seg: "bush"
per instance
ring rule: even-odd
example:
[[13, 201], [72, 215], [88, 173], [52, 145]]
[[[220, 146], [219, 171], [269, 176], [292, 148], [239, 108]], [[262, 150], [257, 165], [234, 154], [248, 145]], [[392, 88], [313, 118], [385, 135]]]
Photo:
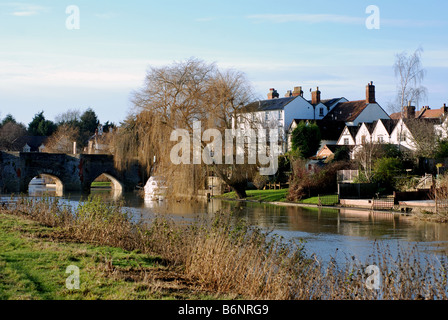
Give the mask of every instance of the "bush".
[[395, 177], [401, 174], [403, 171], [402, 160], [395, 158], [390, 158], [384, 157], [386, 158], [381, 158], [376, 161], [374, 165], [373, 180], [378, 183], [389, 192], [395, 189], [396, 181]]
[[296, 161], [293, 167], [293, 178], [291, 182], [289, 194], [287, 199], [290, 201], [295, 201], [321, 194], [335, 193], [337, 190], [337, 172], [351, 167], [349, 163], [343, 161], [330, 163], [323, 168], [310, 173], [305, 167], [304, 161]]

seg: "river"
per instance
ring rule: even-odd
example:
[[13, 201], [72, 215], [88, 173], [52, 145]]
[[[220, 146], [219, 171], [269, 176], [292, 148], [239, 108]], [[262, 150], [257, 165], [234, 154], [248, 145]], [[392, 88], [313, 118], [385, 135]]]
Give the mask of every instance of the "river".
[[[375, 244], [379, 244], [385, 248], [390, 248], [393, 254], [398, 247], [404, 248], [415, 249], [420, 253], [428, 254], [432, 256], [448, 253], [448, 224], [418, 221], [410, 217], [394, 214], [390, 212], [373, 212], [351, 209], [313, 208], [294, 206], [281, 206], [250, 202], [227, 201], [216, 199], [210, 201], [184, 202], [154, 201], [146, 202], [134, 192], [114, 196], [124, 201], [125, 207], [131, 212], [135, 219], [149, 219], [157, 213], [167, 215], [176, 219], [191, 219], [199, 215], [209, 215], [219, 210], [233, 210], [236, 216], [243, 218], [251, 224], [273, 232], [289, 240], [304, 241], [307, 252], [316, 254], [318, 258], [325, 261], [332, 257], [343, 259], [353, 256], [363, 262], [373, 251]], [[66, 194], [60, 199], [75, 207], [82, 198], [81, 194]], [[100, 190], [92, 190], [93, 194], [101, 196], [106, 201], [112, 201], [114, 197], [110, 190]], [[30, 189], [30, 196], [38, 197], [44, 192], [53, 191], [37, 186]], [[2, 195], [0, 199], [7, 199], [11, 195]]]

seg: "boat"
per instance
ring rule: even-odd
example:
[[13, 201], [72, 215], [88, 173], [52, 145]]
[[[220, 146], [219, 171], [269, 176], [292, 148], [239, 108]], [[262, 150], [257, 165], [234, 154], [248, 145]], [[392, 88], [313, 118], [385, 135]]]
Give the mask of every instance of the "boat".
[[166, 179], [160, 176], [153, 176], [148, 179], [148, 180], [144, 187], [145, 202], [146, 201], [161, 201], [165, 200], [166, 194], [167, 192]]

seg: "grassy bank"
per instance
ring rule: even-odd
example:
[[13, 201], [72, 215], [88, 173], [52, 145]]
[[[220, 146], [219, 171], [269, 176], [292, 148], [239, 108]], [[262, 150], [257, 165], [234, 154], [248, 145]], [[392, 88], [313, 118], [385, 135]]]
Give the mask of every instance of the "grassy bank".
[[[288, 189], [280, 189], [276, 190], [247, 190], [246, 192], [247, 196], [246, 200], [258, 201], [267, 202], [279, 202], [286, 201], [286, 197], [288, 193]], [[232, 191], [228, 193], [221, 195], [214, 196], [217, 198], [230, 199], [237, 199], [236, 193]]]
[[[422, 264], [417, 251], [412, 249], [400, 249], [398, 256], [393, 256], [388, 248], [377, 244], [366, 262], [350, 258], [343, 264], [330, 257], [330, 263], [323, 264], [301, 243], [287, 242], [248, 224], [227, 212], [220, 212], [186, 223], [177, 223], [163, 216], [155, 216], [148, 224], [138, 224], [131, 222], [130, 216], [118, 206], [105, 204], [98, 199], [93, 199], [81, 204], [74, 212], [54, 200], [33, 200], [21, 199], [15, 206], [8, 209], [0, 208], [0, 236], [1, 240], [0, 269], [0, 299], [172, 299], [181, 298], [194, 299], [223, 298], [266, 299], [345, 299], [447, 299], [448, 259], [428, 259]], [[64, 286], [67, 275], [65, 271], [68, 265], [74, 265], [80, 268], [81, 285], [79, 290], [69, 290]], [[367, 266], [375, 266], [380, 276], [380, 290], [369, 289]]]
[[[287, 202], [288, 189], [280, 189], [278, 190], [248, 190], [246, 200], [265, 202]], [[308, 204], [319, 205], [319, 204], [323, 205], [332, 206], [338, 204], [338, 199], [337, 195], [323, 195], [325, 196], [312, 197], [298, 201], [295, 201], [295, 203]], [[236, 200], [237, 196], [235, 192], [230, 192], [222, 195], [215, 196], [215, 198], [227, 199]]]
[[110, 188], [112, 185], [113, 184], [109, 181], [95, 181], [91, 183], [91, 187], [98, 188]]
[[[167, 267], [159, 258], [150, 256], [134, 251], [127, 251], [120, 248], [68, 241], [55, 229], [16, 215], [0, 214], [0, 299], [24, 300], [22, 299], [42, 300], [89, 299], [118, 299], [123, 300], [146, 299], [204, 299], [217, 298], [213, 294], [188, 281], [178, 272]], [[66, 286], [66, 279], [72, 273], [66, 273], [66, 268], [72, 264], [80, 269], [80, 288], [69, 290]]]

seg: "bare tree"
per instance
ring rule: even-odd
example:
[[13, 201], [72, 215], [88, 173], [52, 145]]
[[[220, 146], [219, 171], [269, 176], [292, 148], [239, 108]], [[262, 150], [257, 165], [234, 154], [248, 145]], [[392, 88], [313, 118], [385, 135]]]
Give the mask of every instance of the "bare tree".
[[81, 114], [80, 110], [76, 109], [70, 109], [58, 115], [55, 117], [55, 121], [58, 125], [65, 124], [78, 125], [79, 123], [81, 118]]
[[68, 124], [63, 124], [58, 127], [55, 133], [50, 136], [47, 141], [46, 146], [46, 150], [51, 153], [73, 153], [73, 143], [79, 140], [80, 135], [79, 128]]
[[416, 103], [417, 108], [420, 101], [426, 97], [427, 89], [421, 85], [426, 74], [426, 70], [423, 68], [421, 56], [423, 52], [423, 50], [420, 46], [415, 52], [409, 55], [405, 52], [396, 55], [396, 59], [394, 65], [394, 72], [398, 80], [397, 91], [397, 103], [399, 103], [399, 107], [402, 114], [402, 119], [404, 116], [405, 107], [410, 102]]
[[26, 130], [24, 125], [11, 121], [4, 124], [0, 129], [0, 149], [7, 150], [14, 150], [21, 146], [18, 145], [18, 140], [22, 137], [26, 135]]
[[365, 143], [355, 151], [354, 157], [359, 166], [359, 170], [366, 182], [371, 182], [373, 175], [373, 170], [374, 164], [377, 159], [381, 157], [382, 153], [382, 149], [380, 144], [374, 143]]
[[[195, 131], [194, 123], [200, 122], [201, 126], [200, 137], [208, 129], [217, 129], [225, 138], [225, 129], [232, 129], [232, 119], [238, 114], [242, 107], [252, 101], [252, 90], [245, 77], [242, 73], [233, 70], [223, 71], [219, 70], [215, 64], [209, 64], [195, 58], [191, 58], [185, 61], [162, 67], [153, 67], [148, 70], [144, 86], [134, 93], [133, 101], [135, 108], [135, 113], [122, 126], [116, 135], [126, 135], [127, 139], [116, 136], [114, 152], [121, 167], [133, 161], [137, 161], [145, 166], [153, 174], [163, 175], [173, 191], [177, 194], [197, 194], [198, 189], [204, 188], [207, 169], [213, 170], [221, 179], [235, 190], [239, 197], [246, 197], [245, 191], [247, 182], [255, 170], [256, 166], [232, 164], [222, 164], [226, 161], [215, 161], [207, 166], [203, 163], [173, 164], [170, 158], [171, 151], [176, 142], [170, 141], [170, 137], [173, 130], [183, 129], [190, 133]], [[207, 145], [213, 141], [204, 141], [200, 140], [201, 152], [207, 152]], [[224, 142], [220, 145], [224, 149]]]
[[[405, 52], [396, 55], [394, 67], [395, 76], [398, 78], [397, 97], [397, 102], [399, 105], [402, 119], [405, 118], [406, 111], [405, 106], [410, 105], [413, 101], [418, 108], [420, 100], [426, 97], [427, 88], [421, 85], [426, 74], [426, 72], [423, 68], [421, 60], [421, 57], [423, 50], [420, 46], [413, 54], [409, 55]], [[402, 135], [403, 126], [401, 127], [400, 136]], [[401, 145], [401, 141], [399, 138], [399, 148]]]
[[406, 119], [406, 125], [411, 133], [409, 137], [410, 141], [414, 146], [415, 150], [413, 153], [414, 157], [433, 158], [436, 152], [436, 148], [439, 139], [434, 126], [439, 121], [434, 119]]

